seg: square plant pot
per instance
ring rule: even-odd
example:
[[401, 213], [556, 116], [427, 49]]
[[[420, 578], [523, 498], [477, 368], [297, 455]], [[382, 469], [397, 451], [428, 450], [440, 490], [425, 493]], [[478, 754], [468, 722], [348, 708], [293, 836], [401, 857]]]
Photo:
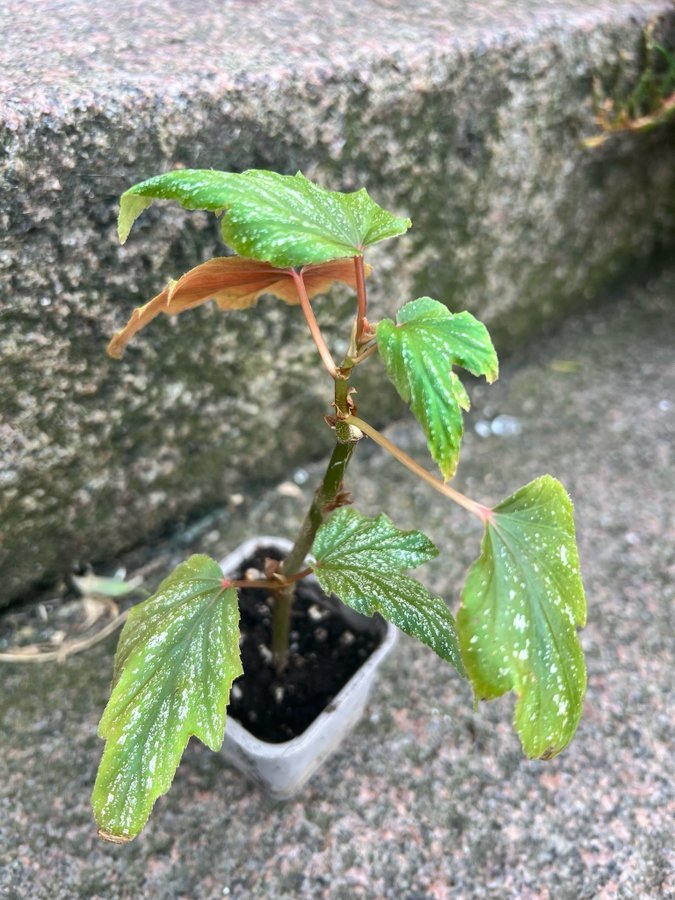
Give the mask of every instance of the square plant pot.
[[[333, 698], [326, 709], [297, 737], [282, 743], [271, 743], [255, 737], [237, 720], [228, 716], [222, 752], [225, 758], [274, 799], [288, 799], [297, 793], [326, 759], [332, 754], [361, 718], [379, 667], [394, 647], [398, 636], [398, 630], [380, 618], [369, 619], [342, 605], [338, 611], [352, 631], [362, 631], [366, 625], [368, 631], [376, 633], [380, 640], [379, 644]], [[275, 537], [258, 537], [247, 541], [221, 561], [221, 568], [226, 576], [231, 576], [239, 570], [243, 562], [252, 556], [262, 547], [274, 547], [285, 555], [293, 546], [287, 539]], [[315, 581], [312, 575], [307, 581]]]

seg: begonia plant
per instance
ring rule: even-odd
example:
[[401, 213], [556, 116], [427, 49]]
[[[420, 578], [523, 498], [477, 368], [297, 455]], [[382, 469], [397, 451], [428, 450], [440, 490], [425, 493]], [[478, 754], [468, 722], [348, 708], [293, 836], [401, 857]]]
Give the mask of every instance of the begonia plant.
[[[585, 665], [577, 633], [586, 615], [571, 502], [563, 486], [549, 474], [535, 479], [492, 508], [464, 495], [449, 484], [457, 466], [469, 396], [456, 370], [463, 369], [492, 383], [498, 376], [498, 360], [486, 327], [469, 312], [451, 312], [444, 303], [426, 296], [406, 302], [394, 317], [375, 322], [368, 318], [365, 253], [372, 244], [404, 234], [412, 223], [381, 208], [364, 189], [347, 194], [326, 190], [303, 177], [253, 170], [238, 174], [209, 170], [181, 170], [153, 177], [129, 189], [121, 198], [118, 235], [124, 243], [136, 218], [156, 200], [175, 200], [188, 209], [212, 211], [220, 220], [223, 239], [235, 254], [209, 260], [166, 285], [158, 295], [136, 311], [110, 342], [109, 355], [120, 358], [128, 341], [159, 314], [173, 316], [212, 300], [224, 311], [253, 307], [263, 293], [300, 307], [335, 394], [326, 422], [334, 430], [335, 447], [289, 555], [281, 562], [269, 561], [263, 578], [234, 580], [224, 576], [216, 560], [196, 554], [179, 565], [162, 583], [155, 594], [132, 609], [119, 640], [111, 696], [98, 729], [106, 743], [92, 799], [101, 836], [121, 843], [132, 839], [143, 827], [157, 798], [168, 790], [189, 737], [194, 735], [215, 751], [222, 744], [231, 685], [241, 673], [238, 589], [257, 588], [274, 598], [270, 655], [281, 678], [288, 659], [289, 624], [297, 583], [312, 573], [324, 591], [367, 617], [377, 614], [427, 646], [470, 682], [477, 700], [490, 700], [512, 690], [517, 695], [514, 724], [528, 758], [552, 758], [569, 744], [579, 723], [586, 683]], [[383, 513], [371, 519], [351, 505], [356, 489], [344, 482], [350, 458], [364, 436], [372, 440], [430, 486], [480, 520], [484, 533], [480, 554], [467, 573], [455, 619], [445, 600], [431, 593], [409, 572], [440, 553], [423, 532], [401, 530]], [[351, 379], [356, 369], [377, 356], [423, 430], [440, 478], [421, 466], [358, 414]], [[338, 281], [355, 293], [354, 317], [345, 357], [335, 362], [310, 302]]]

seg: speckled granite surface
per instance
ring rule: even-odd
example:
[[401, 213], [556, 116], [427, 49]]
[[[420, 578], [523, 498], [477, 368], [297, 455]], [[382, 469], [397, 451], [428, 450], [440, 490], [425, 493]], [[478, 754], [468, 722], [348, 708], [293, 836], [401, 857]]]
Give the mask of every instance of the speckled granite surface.
[[[348, 189], [366, 184], [378, 202], [414, 219], [411, 234], [373, 253], [373, 315], [389, 314], [405, 299], [428, 294], [487, 318], [503, 346], [513, 346], [540, 321], [579, 307], [674, 243], [675, 179], [672, 129], [612, 142], [595, 154], [581, 148], [581, 137], [594, 132], [593, 77], [614, 91], [634, 81], [640, 68], [643, 30], [654, 17], [666, 43], [675, 33], [675, 13], [669, 0], [612, 4], [598, 0], [403, 3], [384, 0], [337, 4], [220, 2], [12, 2], [0, 3], [3, 36], [0, 48], [0, 440], [0, 606], [34, 583], [135, 544], [169, 523], [225, 501], [245, 477], [281, 478], [287, 459], [300, 466], [321, 452], [324, 395], [313, 379], [305, 408], [294, 401], [316, 356], [297, 312], [263, 300], [261, 313], [218, 316], [206, 308], [173, 322], [157, 322], [118, 365], [103, 357], [106, 341], [136, 305], [154, 295], [168, 280], [221, 250], [215, 220], [168, 207], [147, 212], [126, 247], [117, 246], [114, 226], [118, 194], [133, 181], [176, 166], [302, 170], [328, 187]], [[348, 305], [318, 302], [319, 317], [347, 330]], [[275, 453], [280, 429], [285, 435], [285, 454]]]
[[[511, 701], [503, 699], [472, 713], [469, 690], [432, 653], [404, 638], [382, 674], [366, 720], [296, 801], [273, 807], [218, 758], [198, 745], [190, 744], [171, 793], [159, 801], [149, 827], [133, 845], [121, 848], [98, 843], [87, 806], [100, 747], [94, 731], [107, 691], [113, 642], [70, 660], [66, 666], [3, 667], [0, 700], [0, 896], [24, 900], [215, 898], [390, 898], [394, 900], [598, 900], [658, 900], [674, 893], [672, 745], [673, 585], [675, 573], [672, 466], [675, 441], [674, 274], [658, 278], [597, 311], [572, 321], [506, 363], [496, 386], [470, 386], [474, 402], [457, 484], [482, 500], [494, 501], [545, 470], [561, 478], [575, 499], [578, 536], [589, 605], [589, 626], [581, 633], [590, 675], [584, 718], [571, 748], [551, 762], [526, 762], [509, 725]], [[358, 508], [374, 514], [383, 505], [399, 526], [423, 528], [444, 547], [444, 558], [424, 567], [420, 574], [455, 606], [463, 571], [476, 553], [479, 535], [469, 518], [414, 482], [374, 446], [363, 445], [350, 476], [368, 478]], [[158, 548], [169, 564], [197, 547], [217, 554], [232, 546], [250, 526], [268, 534], [296, 521], [317, 471], [315, 467], [263, 496], [249, 498]], [[421, 459], [427, 458], [416, 428], [403, 421], [390, 429], [390, 436]], [[147, 550], [125, 560], [132, 567], [147, 561]], [[377, 401], [363, 394], [362, 414]]]
[[83, 0], [7, 0], [0, 11], [0, 26], [12, 37], [0, 50], [0, 94], [17, 117], [61, 112], [121, 90], [172, 95], [190, 90], [220, 90], [262, 76], [287, 78], [291, 71], [349, 70], [396, 56], [419, 60], [454, 47], [474, 48], [480, 44], [570, 22], [586, 28], [634, 14], [638, 18], [662, 13], [668, 6], [658, 0], [609, 2], [605, 0], [497, 0], [427, 0], [413, 5], [407, 0], [364, 0], [329, 4], [248, 0], [110, 0], [93, 4]]

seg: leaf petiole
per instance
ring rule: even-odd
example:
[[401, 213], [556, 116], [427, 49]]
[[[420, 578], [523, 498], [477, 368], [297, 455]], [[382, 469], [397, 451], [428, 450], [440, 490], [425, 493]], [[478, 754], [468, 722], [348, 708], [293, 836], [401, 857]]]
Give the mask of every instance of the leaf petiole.
[[295, 283], [301, 307], [312, 337], [316, 345], [325, 367], [332, 378], [336, 380], [337, 374], [337, 368], [329, 349], [326, 344], [310, 303], [302, 273], [292, 268], [289, 271]]
[[493, 517], [492, 509], [471, 499], [435, 477], [407, 454], [390, 441], [376, 429], [358, 417], [351, 415], [344, 420], [346, 424], [355, 426], [366, 434], [412, 472], [430, 485], [439, 492], [478, 517], [484, 523], [490, 522]]
[[362, 255], [354, 256], [354, 260], [356, 279], [357, 301], [357, 317], [356, 340], [357, 347], [362, 341], [363, 335], [367, 325], [367, 294], [365, 280], [365, 275], [364, 260]]
[[264, 589], [272, 591], [277, 591], [282, 590], [295, 583], [305, 578], [312, 573], [313, 569], [309, 567], [293, 575], [283, 575], [279, 574], [276, 578], [266, 579], [241, 579], [235, 580], [223, 579], [222, 586], [226, 588], [231, 587], [238, 589], [245, 589], [249, 588]]

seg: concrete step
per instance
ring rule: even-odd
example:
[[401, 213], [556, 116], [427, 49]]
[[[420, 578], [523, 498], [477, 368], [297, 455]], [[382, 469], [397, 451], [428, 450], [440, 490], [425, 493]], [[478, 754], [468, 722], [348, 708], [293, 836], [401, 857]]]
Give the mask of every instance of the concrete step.
[[[105, 343], [133, 309], [172, 277], [220, 251], [215, 220], [171, 207], [149, 211], [124, 249], [115, 242], [116, 197], [132, 182], [175, 166], [302, 171], [329, 187], [348, 190], [365, 184], [378, 201], [413, 218], [412, 233], [373, 252], [373, 318], [392, 312], [402, 301], [425, 293], [483, 316], [494, 327], [501, 349], [512, 347], [541, 322], [594, 300], [609, 285], [673, 244], [675, 217], [672, 127], [611, 142], [591, 153], [580, 142], [595, 131], [593, 79], [630, 84], [638, 75], [645, 28], [653, 21], [665, 41], [673, 38], [675, 19], [671, 2], [607, 3], [578, 0], [495, 2], [366, 0], [357, 4], [210, 2], [120, 0], [114, 4], [8, 2], [0, 12], [4, 40], [0, 49], [0, 162], [2, 247], [0, 253], [0, 584], [0, 604], [75, 564], [110, 556], [181, 516], [222, 502], [247, 479], [274, 480], [331, 445], [321, 415], [331, 397], [329, 386], [314, 375], [315, 353], [296, 310], [263, 300], [257, 312], [221, 316], [209, 309], [158, 324], [136, 341], [121, 364], [105, 359]], [[362, 413], [375, 419], [399, 408], [375, 361], [361, 385]], [[317, 302], [317, 313], [336, 342], [349, 323], [350, 307], [341, 299]]]

